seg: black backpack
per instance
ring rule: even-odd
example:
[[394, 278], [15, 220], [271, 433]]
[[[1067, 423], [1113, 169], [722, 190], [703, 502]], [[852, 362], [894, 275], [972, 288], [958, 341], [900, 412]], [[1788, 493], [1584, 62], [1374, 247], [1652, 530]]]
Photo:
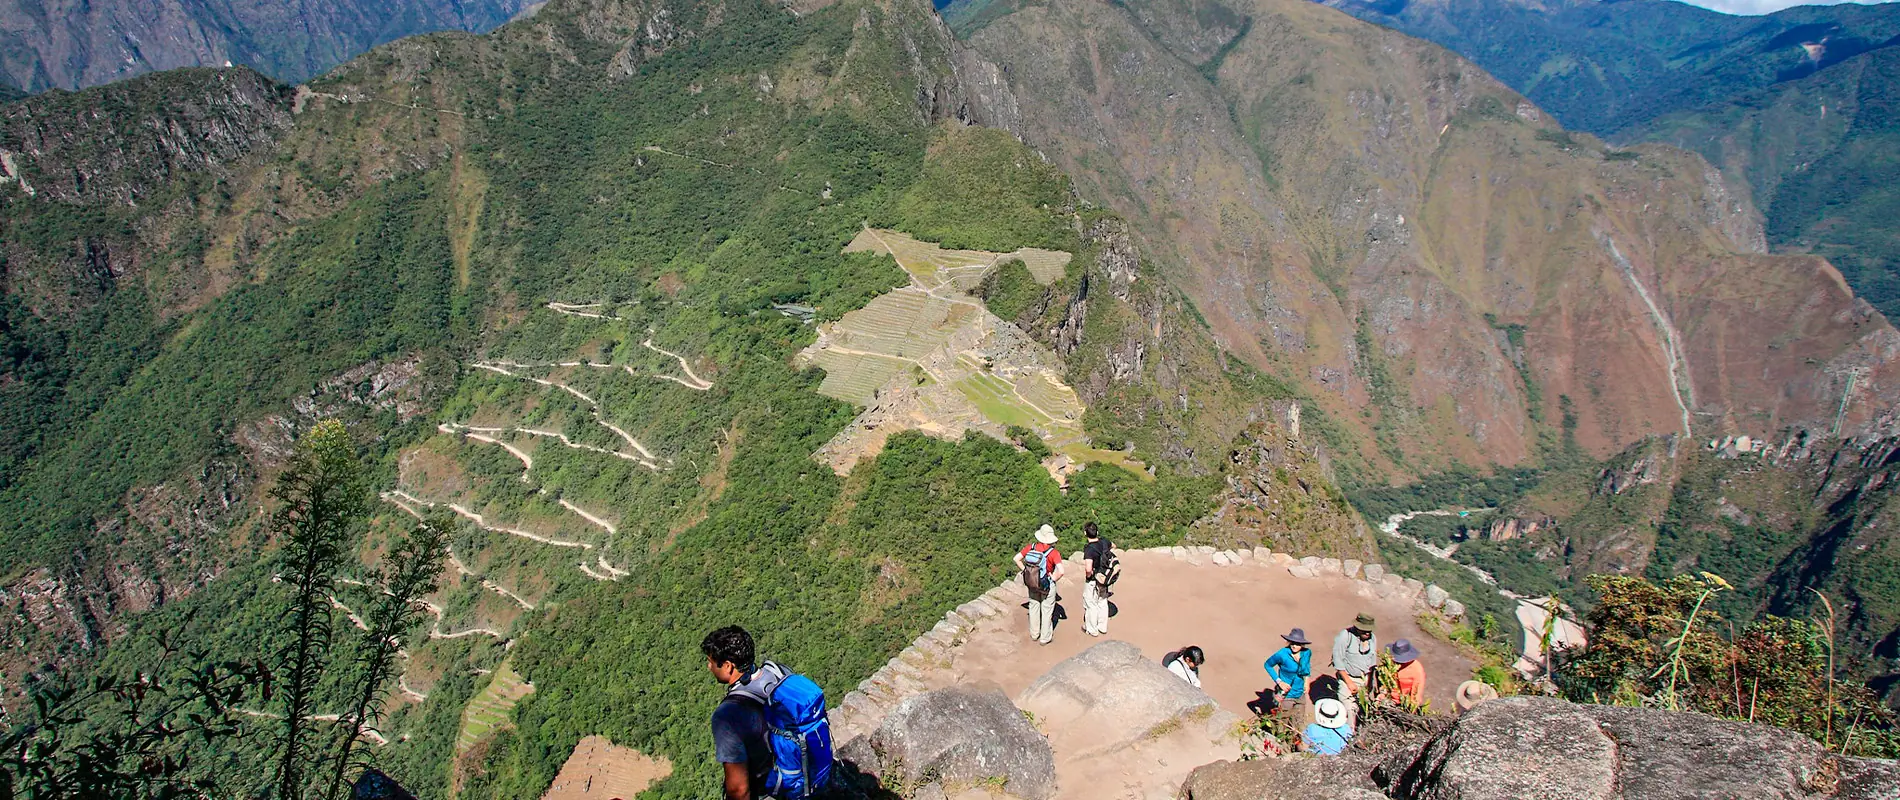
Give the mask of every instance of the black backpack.
[[1111, 586], [1118, 581], [1121, 574], [1122, 565], [1112, 545], [1103, 551], [1095, 567], [1092, 579], [1100, 586], [1105, 588]]

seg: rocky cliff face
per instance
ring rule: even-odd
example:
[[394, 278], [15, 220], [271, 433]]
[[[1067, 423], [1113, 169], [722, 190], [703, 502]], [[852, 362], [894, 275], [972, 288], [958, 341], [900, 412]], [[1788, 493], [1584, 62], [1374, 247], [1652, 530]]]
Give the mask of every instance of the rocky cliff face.
[[1900, 770], [1893, 762], [1836, 756], [1808, 738], [1771, 727], [1719, 720], [1698, 714], [1574, 704], [1546, 698], [1516, 697], [1484, 702], [1423, 742], [1385, 741], [1367, 744], [1392, 747], [1384, 755], [1356, 748], [1341, 757], [1263, 760], [1209, 765], [1191, 775], [1184, 795], [1194, 800], [1275, 800], [1320, 796], [1414, 800], [1477, 800], [1481, 798], [1577, 798], [1665, 800], [1700, 798], [1890, 797], [1900, 790]]
[[406, 36], [440, 30], [486, 31], [537, 4], [527, 0], [396, 0], [389, 2], [298, 0], [215, 2], [208, 0], [107, 0], [100, 2], [4, 0], [0, 10], [0, 81], [31, 92], [89, 87], [153, 71], [199, 66], [247, 65], [285, 82], [302, 82], [377, 45]]
[[[1583, 446], [1604, 455], [1642, 437], [1746, 417], [1814, 425], [1831, 416], [1847, 368], [1858, 364], [1884, 374], [1900, 342], [1885, 321], [1853, 296], [1825, 261], [1763, 257], [1753, 214], [1698, 158], [1673, 150], [1616, 151], [1563, 131], [1533, 106], [1470, 64], [1438, 48], [1307, 3], [1274, 0], [1132, 14], [1116, 6], [1054, 0], [1020, 7], [968, 35], [975, 52], [962, 71], [983, 119], [1011, 127], [1074, 175], [1085, 198], [1104, 203], [1135, 222], [1143, 248], [1198, 309], [1222, 347], [1255, 367], [1309, 387], [1319, 408], [1361, 430], [1369, 458], [1403, 470], [1426, 471], [1451, 461], [1516, 463], [1529, 457], [1568, 415]], [[1872, 419], [1872, 402], [1850, 411], [1850, 426]], [[1149, 17], [1191, 12], [1161, 25]]]

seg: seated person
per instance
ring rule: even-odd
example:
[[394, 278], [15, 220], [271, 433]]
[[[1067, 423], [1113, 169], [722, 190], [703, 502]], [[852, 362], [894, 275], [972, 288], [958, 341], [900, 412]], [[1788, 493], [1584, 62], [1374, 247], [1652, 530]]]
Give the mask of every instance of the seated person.
[[1302, 733], [1301, 750], [1319, 755], [1338, 755], [1349, 745], [1354, 733], [1345, 704], [1334, 698], [1319, 699], [1315, 704], [1315, 721], [1307, 726]]
[[1162, 662], [1172, 673], [1196, 688], [1202, 688], [1198, 670], [1205, 660], [1204, 652], [1197, 646], [1190, 645], [1164, 655]]

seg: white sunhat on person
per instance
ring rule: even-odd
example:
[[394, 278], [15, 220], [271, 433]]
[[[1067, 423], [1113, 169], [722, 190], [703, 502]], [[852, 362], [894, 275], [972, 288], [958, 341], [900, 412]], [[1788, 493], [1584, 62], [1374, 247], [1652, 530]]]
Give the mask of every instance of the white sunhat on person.
[[1316, 722], [1323, 727], [1337, 729], [1345, 726], [1347, 722], [1345, 707], [1341, 701], [1331, 698], [1325, 698], [1318, 701], [1315, 705], [1315, 714]]
[[1049, 524], [1044, 524], [1035, 532], [1035, 539], [1039, 542], [1045, 544], [1054, 544], [1058, 542], [1058, 537], [1054, 529]]

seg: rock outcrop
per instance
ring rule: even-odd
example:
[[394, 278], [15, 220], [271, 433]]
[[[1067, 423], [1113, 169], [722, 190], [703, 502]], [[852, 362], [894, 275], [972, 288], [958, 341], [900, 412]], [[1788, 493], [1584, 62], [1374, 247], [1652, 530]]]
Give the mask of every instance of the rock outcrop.
[[1292, 758], [1206, 765], [1190, 776], [1185, 795], [1192, 800], [1274, 800], [1322, 796], [1358, 798], [1390, 797], [1402, 800], [1498, 800], [1512, 798], [1547, 800], [1686, 800], [1690, 798], [1889, 798], [1900, 796], [1900, 763], [1836, 756], [1811, 739], [1778, 728], [1716, 719], [1701, 714], [1577, 704], [1549, 698], [1516, 697], [1482, 703], [1426, 742], [1400, 748], [1383, 758], [1357, 748], [1338, 758]]
[[928, 784], [938, 784], [945, 793], [979, 784], [1000, 785], [1003, 792], [1023, 800], [1050, 800], [1056, 792], [1054, 754], [1047, 739], [1035, 729], [998, 686], [990, 685], [947, 687], [910, 697], [898, 705], [871, 734], [848, 741], [838, 750], [841, 757], [853, 762], [859, 769], [877, 775], [885, 787], [902, 786], [915, 795]]
[[1022, 708], [1052, 730], [1061, 730], [1069, 755], [1080, 758], [1123, 751], [1144, 740], [1158, 738], [1177, 730], [1196, 726], [1218, 738], [1232, 729], [1237, 717], [1221, 710], [1207, 694], [1181, 680], [1130, 643], [1110, 640], [1093, 647], [1056, 665], [1028, 687], [1018, 699]]

